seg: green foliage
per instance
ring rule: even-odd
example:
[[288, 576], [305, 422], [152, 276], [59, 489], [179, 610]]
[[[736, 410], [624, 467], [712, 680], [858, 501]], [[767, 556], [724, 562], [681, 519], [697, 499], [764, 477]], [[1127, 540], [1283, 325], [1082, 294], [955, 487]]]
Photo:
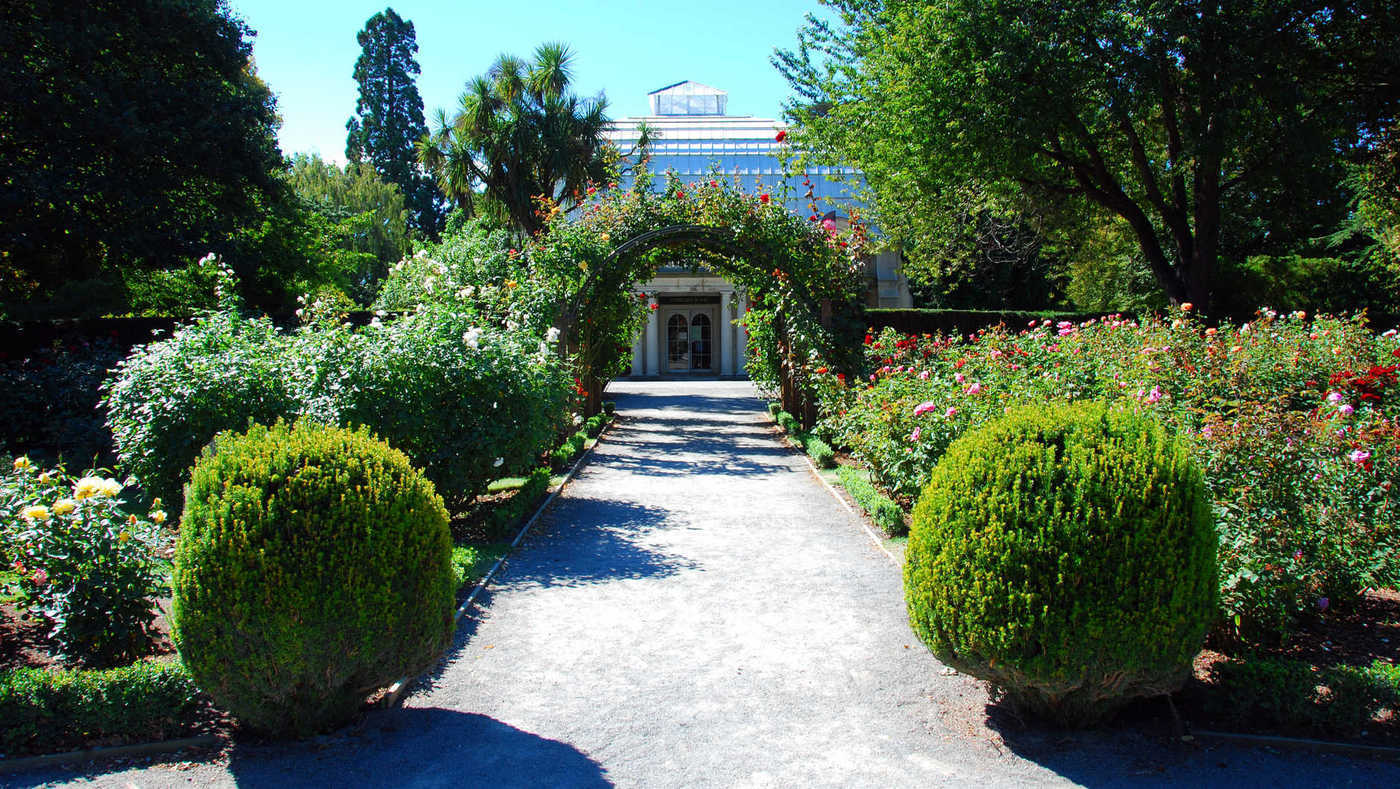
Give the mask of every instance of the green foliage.
[[6, 300], [47, 296], [66, 280], [82, 280], [133, 269], [173, 268], [212, 249], [225, 249], [229, 236], [262, 223], [269, 207], [283, 199], [283, 187], [275, 175], [282, 165], [275, 134], [278, 123], [274, 98], [252, 68], [252, 32], [218, 0], [101, 0], [84, 4], [79, 15], [69, 3], [53, 0], [19, 0], [0, 7], [0, 163], [6, 178], [6, 208], [0, 214], [0, 248], [6, 251], [0, 277]]
[[1201, 476], [1187, 450], [1148, 414], [1087, 404], [1021, 407], [952, 443], [914, 509], [904, 573], [910, 620], [915, 631], [941, 661], [991, 683], [1018, 707], [1072, 726], [1097, 722], [1134, 697], [1170, 692], [1186, 678], [1216, 608], [1215, 536]]
[[602, 404], [604, 413], [609, 417], [614, 416], [616, 411], [616, 404], [612, 401], [604, 401]]
[[292, 428], [281, 422], [272, 427], [253, 426], [245, 435], [222, 433], [194, 468], [174, 560], [172, 636], [191, 675], [220, 705], [251, 726], [271, 733], [307, 736], [344, 723], [372, 691], [427, 667], [451, 640], [454, 585], [447, 513], [429, 481], [411, 466], [407, 457], [364, 430], [350, 431], [303, 422]]
[[[374, 303], [376, 310], [411, 310], [422, 304], [439, 303], [470, 304], [477, 314], [494, 321], [525, 318], [527, 298], [522, 299], [521, 283], [529, 289], [530, 275], [518, 254], [511, 254], [516, 243], [512, 235], [479, 219], [471, 219], [448, 230], [438, 244], [426, 245], [418, 253], [391, 266]], [[542, 334], [550, 324], [546, 323], [536, 330]], [[514, 287], [507, 286], [508, 281], [516, 283]]]
[[352, 162], [343, 168], [323, 161], [317, 156], [299, 154], [292, 159], [289, 178], [293, 191], [323, 222], [324, 248], [318, 253], [330, 258], [326, 279], [347, 290], [358, 303], [370, 304], [390, 266], [411, 251], [408, 220], [409, 212], [399, 185], [382, 181], [371, 166]]
[[415, 56], [418, 50], [413, 23], [403, 19], [390, 7], [368, 19], [356, 38], [362, 52], [356, 61], [353, 75], [359, 87], [355, 113], [347, 123], [346, 157], [353, 167], [364, 161], [387, 182], [397, 186], [411, 212], [411, 225], [420, 238], [435, 239], [442, 229], [443, 214], [438, 204], [440, 195], [431, 180], [420, 171], [416, 163], [415, 143], [427, 134], [421, 97], [416, 86], [416, 77], [421, 71]]
[[109, 338], [79, 338], [62, 341], [20, 357], [0, 358], [0, 391], [7, 393], [0, 401], [0, 450], [15, 453], [43, 454], [51, 460], [65, 458], [74, 463], [97, 464], [108, 460], [112, 447], [98, 406], [101, 399], [100, 386], [109, 369], [122, 357], [120, 346]]
[[784, 431], [791, 435], [800, 432], [800, 425], [793, 416], [785, 411], [779, 411], [775, 417], [778, 424]]
[[814, 436], [807, 435], [806, 440], [802, 442], [805, 450], [819, 468], [834, 468], [836, 463], [834, 450], [824, 441]]
[[1291, 254], [1250, 256], [1242, 265], [1229, 267], [1222, 275], [1225, 284], [1220, 295], [1221, 311], [1227, 314], [1249, 314], [1258, 304], [1267, 304], [1280, 311], [1306, 310], [1324, 312], [1364, 309], [1385, 314], [1400, 315], [1400, 269], [1385, 267], [1373, 256], [1314, 257]]
[[770, 402], [767, 407], [768, 411], [772, 417], [776, 420], [779, 413], [782, 412], [782, 403], [774, 401], [776, 402]]
[[284, 363], [283, 340], [269, 319], [246, 319], [228, 311], [207, 314], [175, 331], [170, 337], [134, 348], [130, 356], [117, 364], [112, 377], [104, 385], [107, 420], [122, 467], [137, 479], [148, 495], [161, 498], [175, 508], [183, 505], [182, 489], [188, 470], [203, 447], [220, 431], [246, 428], [250, 422], [269, 422], [298, 413], [291, 375]]
[[0, 748], [8, 757], [27, 752], [55, 752], [88, 746], [93, 740], [126, 742], [157, 741], [188, 733], [200, 701], [200, 692], [179, 662], [140, 662], [124, 667], [99, 670], [53, 670], [22, 668], [0, 671], [0, 719], [7, 723], [0, 731]]
[[335, 327], [305, 327], [295, 336], [291, 355], [300, 370], [315, 371], [299, 394], [304, 413], [326, 423], [369, 427], [420, 466], [455, 510], [485, 490], [490, 481], [512, 470], [528, 468], [550, 443], [567, 411], [567, 377], [562, 365], [546, 344], [522, 332], [483, 330], [467, 314], [436, 305], [395, 320], [353, 331]]
[[436, 304], [396, 319], [351, 329], [339, 323], [333, 307], [315, 299], [303, 309], [307, 323], [291, 334], [279, 333], [267, 319], [244, 319], [231, 312], [209, 313], [164, 340], [136, 348], [106, 384], [108, 419], [120, 460], [149, 493], [177, 505], [187, 470], [202, 447], [218, 432], [300, 415], [328, 424], [368, 426], [419, 465], [455, 509], [480, 493], [501, 471], [528, 467], [552, 440], [567, 411], [567, 376], [547, 344], [524, 332], [483, 329], [469, 304]]
[[1220, 261], [1242, 261], [1251, 255], [1288, 253], [1334, 227], [1346, 216], [1345, 195], [1339, 187], [1347, 158], [1374, 145], [1377, 131], [1395, 122], [1396, 105], [1385, 87], [1364, 75], [1400, 71], [1400, 54], [1392, 45], [1400, 24], [1384, 3], [1366, 0], [1329, 4], [1325, 10], [1298, 0], [1271, 3], [1231, 2], [1205, 7], [1190, 3], [1024, 0], [957, 0], [950, 2], [832, 0], [839, 24], [810, 16], [796, 51], [780, 52], [775, 61], [800, 98], [790, 108], [795, 142], [822, 163], [854, 166], [867, 178], [878, 225], [936, 265], [978, 207], [988, 203], [1007, 216], [1026, 203], [1064, 203], [1064, 195], [1096, 206], [1131, 233], [1161, 290], [1174, 303], [1189, 301], [1206, 310], [1223, 285], [1216, 276]]
[[518, 525], [522, 519], [529, 515], [541, 496], [548, 491], [551, 480], [550, 468], [534, 468], [514, 495], [501, 504], [495, 506], [488, 515], [487, 530], [489, 534], [503, 534], [505, 530]]
[[1215, 685], [1205, 698], [1211, 713], [1235, 725], [1274, 727], [1329, 736], [1354, 736], [1364, 731], [1382, 712], [1400, 713], [1400, 667], [1377, 658], [1369, 667], [1335, 666], [1320, 669], [1305, 662], [1286, 658], [1245, 658], [1222, 661], [1211, 668]]
[[1394, 429], [1400, 410], [1393, 377], [1400, 362], [1400, 343], [1392, 331], [1378, 336], [1358, 320], [1280, 315], [1267, 310], [1249, 324], [1205, 326], [1188, 317], [1135, 322], [1117, 317], [1073, 323], [1036, 320], [1026, 329], [995, 328], [974, 334], [914, 336], [888, 331], [870, 337], [865, 349], [868, 378], [860, 383], [830, 374], [820, 378], [824, 415], [820, 430], [871, 468], [876, 480], [903, 504], [911, 503], [950, 443], [965, 432], [1000, 416], [1010, 406], [1093, 399], [1143, 403], [1189, 441], [1206, 479], [1220, 541], [1221, 626], [1238, 636], [1272, 642], [1285, 638], [1298, 622], [1350, 604], [1363, 588], [1400, 584], [1400, 495], [1400, 434]]
[[598, 437], [606, 426], [611, 420], [609, 416], [604, 414], [597, 414], [585, 421], [585, 432], [589, 439], [593, 439]]
[[471, 214], [478, 187], [504, 206], [515, 229], [530, 237], [544, 228], [547, 219], [538, 212], [537, 199], [571, 208], [581, 203], [586, 186], [607, 182], [608, 171], [604, 133], [608, 126], [605, 98], [583, 99], [570, 92], [572, 52], [564, 44], [550, 43], [539, 46], [530, 62], [512, 55], [501, 55], [484, 74], [469, 81], [456, 116], [450, 119], [440, 110], [432, 137], [425, 136], [419, 146], [419, 161], [435, 175], [443, 192]]
[[467, 583], [475, 580], [478, 575], [476, 568], [482, 555], [476, 547], [456, 545], [452, 549], [450, 561], [454, 580], [454, 588], [459, 590]]
[[904, 535], [908, 531], [903, 512], [895, 502], [878, 491], [870, 482], [866, 473], [852, 466], [840, 466], [837, 471], [840, 483], [862, 509], [887, 535], [892, 537]]
[[128, 511], [120, 494], [123, 484], [92, 471], [77, 479], [60, 470], [40, 471], [25, 456], [15, 459], [12, 472], [0, 479], [0, 528], [27, 607], [52, 626], [48, 635], [65, 661], [99, 667], [119, 665], [148, 654], [155, 634], [155, 597], [163, 586], [163, 572], [154, 552], [160, 543], [159, 525], [167, 518], [157, 501], [145, 519]]

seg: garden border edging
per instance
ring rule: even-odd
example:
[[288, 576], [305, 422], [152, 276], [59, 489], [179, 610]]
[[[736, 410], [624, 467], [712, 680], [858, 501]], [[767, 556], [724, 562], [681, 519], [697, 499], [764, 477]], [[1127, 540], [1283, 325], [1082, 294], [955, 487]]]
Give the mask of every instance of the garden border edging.
[[884, 546], [882, 538], [868, 524], [869, 517], [863, 511], [853, 507], [837, 492], [827, 480], [821, 476], [820, 471], [812, 461], [809, 455], [799, 447], [788, 437], [788, 433], [780, 426], [770, 412], [769, 417], [770, 424], [777, 428], [781, 434], [785, 445], [794, 451], [803, 459], [812, 475], [838, 503], [850, 513], [856, 517], [862, 528], [877, 548], [898, 566], [900, 560]]
[[9, 774], [65, 765], [70, 763], [94, 761], [102, 759], [154, 756], [195, 748], [206, 748], [218, 746], [223, 740], [217, 735], [209, 734], [186, 738], [111, 746], [9, 759], [0, 759], [0, 774]]

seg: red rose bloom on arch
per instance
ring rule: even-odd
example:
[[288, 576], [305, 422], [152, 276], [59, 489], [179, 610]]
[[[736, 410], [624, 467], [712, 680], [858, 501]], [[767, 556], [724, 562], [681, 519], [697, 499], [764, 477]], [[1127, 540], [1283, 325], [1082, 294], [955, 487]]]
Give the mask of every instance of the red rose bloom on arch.
[[775, 141], [780, 143], [784, 141], [787, 135], [786, 130], [779, 130], [775, 137]]
[[770, 201], [770, 195], [767, 193], [763, 193], [759, 195], [759, 201], [763, 204], [768, 204]]

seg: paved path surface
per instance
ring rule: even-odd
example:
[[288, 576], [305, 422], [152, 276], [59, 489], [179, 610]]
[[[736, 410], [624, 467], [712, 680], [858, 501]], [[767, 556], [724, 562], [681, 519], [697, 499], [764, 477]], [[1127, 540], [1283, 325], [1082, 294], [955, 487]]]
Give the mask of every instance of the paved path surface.
[[411, 786], [879, 787], [1067, 785], [1108, 786], [1400, 786], [1400, 766], [1322, 756], [1279, 755], [1257, 750], [1174, 748], [1134, 734], [997, 732], [984, 726], [985, 694], [967, 677], [947, 676], [907, 629], [898, 570], [811, 474], [803, 459], [781, 446], [746, 383], [672, 381], [613, 385], [622, 418], [508, 565], [437, 675], [400, 710], [376, 715], [357, 728], [308, 744], [238, 748], [221, 762], [89, 774], [66, 772], [25, 778], [123, 786]]

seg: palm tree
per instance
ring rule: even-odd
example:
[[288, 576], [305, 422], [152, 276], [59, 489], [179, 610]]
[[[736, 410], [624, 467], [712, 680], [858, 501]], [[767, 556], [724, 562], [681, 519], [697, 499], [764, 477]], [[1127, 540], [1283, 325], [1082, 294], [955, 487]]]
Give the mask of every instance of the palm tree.
[[589, 183], [602, 182], [607, 175], [604, 133], [609, 123], [605, 98], [582, 99], [570, 93], [572, 53], [565, 44], [549, 43], [539, 46], [531, 63], [510, 55], [501, 55], [485, 74], [469, 81], [456, 116], [450, 119], [439, 109], [434, 127], [417, 145], [419, 160], [436, 177], [443, 191], [469, 214], [479, 212], [483, 196], [501, 205], [513, 225], [531, 236], [544, 226], [544, 219], [536, 213], [538, 198], [549, 198], [566, 210], [574, 206]]

